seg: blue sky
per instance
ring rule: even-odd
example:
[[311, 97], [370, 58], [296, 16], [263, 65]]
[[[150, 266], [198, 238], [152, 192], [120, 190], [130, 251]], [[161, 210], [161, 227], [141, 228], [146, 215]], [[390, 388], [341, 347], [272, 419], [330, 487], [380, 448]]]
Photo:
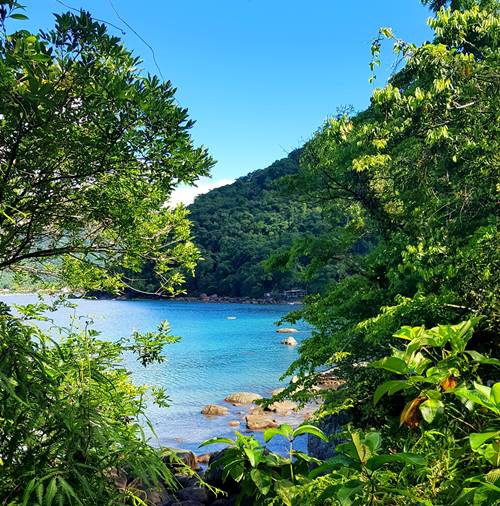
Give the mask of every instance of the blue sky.
[[[112, 7], [154, 48], [157, 62], [165, 79], [170, 79], [178, 89], [177, 98], [197, 122], [192, 132], [196, 143], [205, 145], [218, 162], [212, 172], [214, 181], [233, 179], [256, 169], [263, 168], [305, 142], [329, 115], [334, 114], [339, 106], [352, 105], [358, 110], [367, 107], [373, 87], [368, 81], [371, 41], [381, 26], [391, 26], [398, 36], [412, 42], [420, 43], [430, 38], [430, 31], [425, 23], [431, 13], [416, 0], [301, 0], [152, 0], [140, 2], [134, 0], [63, 0], [69, 6], [88, 9], [96, 17], [123, 27], [125, 44], [144, 59], [144, 70], [157, 73], [149, 48], [118, 18]], [[68, 10], [56, 0], [24, 0], [30, 20], [25, 26], [31, 29], [52, 26], [52, 13]], [[384, 84], [385, 71], [376, 82], [377, 86]], [[392, 55], [389, 49], [385, 55], [387, 62], [392, 62]]]

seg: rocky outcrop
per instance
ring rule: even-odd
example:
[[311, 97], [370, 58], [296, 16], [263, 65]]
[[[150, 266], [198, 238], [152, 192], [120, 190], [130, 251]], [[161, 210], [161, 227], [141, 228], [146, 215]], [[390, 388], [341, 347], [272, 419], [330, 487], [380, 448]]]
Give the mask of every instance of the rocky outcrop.
[[276, 330], [277, 333], [294, 333], [298, 332], [298, 330], [293, 328], [281, 328]]
[[284, 400], [282, 401], [278, 401], [274, 402], [267, 407], [267, 410], [274, 412], [278, 415], [282, 416], [286, 416], [290, 415], [293, 410], [297, 409], [298, 405], [294, 402], [289, 400]]
[[224, 400], [227, 402], [232, 404], [236, 406], [239, 406], [253, 403], [255, 400], [262, 399], [262, 396], [258, 394], [250, 392], [237, 392], [227, 396]]
[[173, 448], [165, 448], [163, 451], [162, 458], [163, 462], [170, 468], [174, 470], [174, 471], [180, 467], [182, 467], [182, 464], [178, 462], [179, 460], [184, 464], [189, 467], [193, 470], [199, 469], [196, 456], [192, 451], [188, 450]]
[[245, 418], [247, 430], [257, 431], [261, 431], [269, 428], [273, 428], [278, 427], [278, 422], [269, 415], [262, 413], [255, 412], [257, 413], [248, 414]]
[[321, 460], [326, 460], [334, 456], [336, 452], [335, 448], [337, 443], [338, 444], [344, 441], [340, 437], [334, 437], [341, 432], [346, 424], [350, 421], [350, 417], [348, 413], [343, 412], [326, 417], [319, 422], [318, 426], [326, 435], [330, 437], [330, 440], [326, 442], [316, 436], [308, 435], [307, 449], [309, 455]]
[[201, 411], [202, 414], [208, 416], [222, 416], [227, 415], [229, 411], [227, 407], [221, 406], [214, 404], [209, 404], [205, 406], [204, 406], [202, 410]]
[[281, 344], [287, 345], [290, 346], [296, 346], [298, 343], [296, 339], [291, 336], [288, 336], [288, 337], [282, 340], [281, 339]]

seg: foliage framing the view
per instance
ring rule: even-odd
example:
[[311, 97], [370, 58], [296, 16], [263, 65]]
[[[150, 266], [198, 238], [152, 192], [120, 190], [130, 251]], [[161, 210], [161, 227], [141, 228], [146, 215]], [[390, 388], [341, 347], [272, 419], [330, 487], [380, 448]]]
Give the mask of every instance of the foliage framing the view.
[[[191, 183], [206, 173], [213, 162], [203, 148], [194, 148], [188, 132], [193, 123], [176, 103], [172, 85], [153, 76], [144, 76], [139, 69], [141, 62], [87, 12], [56, 15], [56, 28], [36, 35], [22, 29], [10, 34], [6, 29], [27, 18], [19, 2], [0, 0], [0, 270], [30, 275], [52, 286], [58, 282], [77, 289], [118, 291], [137, 283], [127, 275], [139, 271], [145, 261], [152, 263], [162, 291], [177, 293], [186, 273], [192, 271], [199, 254], [192, 241], [186, 209], [169, 210], [165, 203], [178, 183]], [[160, 324], [157, 332], [135, 333], [130, 341], [101, 340], [91, 327], [59, 329], [51, 325], [46, 313], [60, 306], [51, 306], [44, 303], [10, 307], [0, 304], [0, 502], [5, 505], [98, 504], [151, 504], [151, 495], [177, 486], [160, 450], [152, 447], [145, 431], [147, 399], [164, 407], [169, 403], [164, 390], [134, 385], [123, 363], [123, 353], [135, 352], [143, 365], [164, 361], [163, 346], [176, 340], [166, 322]], [[50, 330], [39, 328], [40, 319]]]
[[187, 212], [181, 208], [169, 210], [165, 205], [175, 185], [194, 182], [199, 176], [207, 174], [212, 162], [204, 148], [194, 148], [188, 132], [192, 125], [186, 110], [177, 105], [173, 85], [152, 75], [144, 76], [140, 70], [141, 61], [123, 46], [118, 38], [108, 34], [105, 26], [93, 20], [88, 12], [57, 14], [55, 30], [34, 34], [22, 29], [8, 35], [5, 25], [11, 26], [24, 17], [17, 2], [2, 2], [0, 48], [0, 143], [2, 147], [0, 161], [0, 269], [34, 274], [45, 279], [62, 278], [67, 286], [115, 291], [137, 283], [133, 276], [122, 274], [138, 272], [145, 261], [152, 264], [162, 289], [174, 293], [182, 283], [185, 273], [193, 270], [199, 254], [191, 239]]

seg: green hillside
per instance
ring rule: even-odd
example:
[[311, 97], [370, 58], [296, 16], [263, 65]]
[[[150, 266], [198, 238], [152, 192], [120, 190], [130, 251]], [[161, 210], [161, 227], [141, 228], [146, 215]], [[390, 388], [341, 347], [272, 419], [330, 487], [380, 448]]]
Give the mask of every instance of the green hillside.
[[204, 259], [198, 265], [195, 278], [188, 281], [188, 294], [199, 294], [203, 293], [230, 296], [260, 296], [267, 292], [274, 292], [293, 287], [313, 289], [320, 283], [319, 279], [306, 283], [297, 271], [289, 273], [266, 272], [262, 264], [270, 255], [287, 250], [293, 240], [305, 235], [316, 236], [326, 232], [327, 226], [321, 216], [321, 208], [304, 200], [298, 200], [286, 191], [286, 182], [281, 178], [298, 173], [300, 150], [295, 150], [286, 157], [261, 170], [257, 170], [237, 180], [233, 184], [218, 188], [199, 196], [189, 208], [191, 213], [196, 241]]

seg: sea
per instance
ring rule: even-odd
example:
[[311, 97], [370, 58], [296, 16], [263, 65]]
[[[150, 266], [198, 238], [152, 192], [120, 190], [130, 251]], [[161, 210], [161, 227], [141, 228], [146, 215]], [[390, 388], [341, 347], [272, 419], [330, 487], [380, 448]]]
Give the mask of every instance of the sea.
[[[164, 387], [170, 400], [169, 408], [160, 408], [153, 404], [148, 405], [147, 415], [154, 429], [149, 435], [152, 445], [187, 449], [200, 453], [219, 449], [220, 445], [198, 448], [202, 442], [212, 437], [234, 437], [235, 430], [247, 435], [242, 408], [229, 405], [223, 401], [228, 394], [240, 391], [255, 392], [268, 397], [272, 390], [286, 384], [291, 378], [279, 379], [297, 357], [297, 348], [279, 344], [284, 335], [276, 332], [278, 320], [297, 307], [289, 305], [269, 305], [222, 303], [186, 302], [167, 300], [107, 300], [73, 299], [76, 309], [62, 308], [49, 315], [56, 325], [66, 326], [77, 321], [82, 328], [89, 320], [93, 329], [100, 331], [100, 338], [114, 340], [131, 335], [133, 331], [153, 331], [161, 321], [166, 320], [170, 323], [172, 334], [181, 337], [180, 341], [166, 346], [164, 352], [167, 357], [165, 362], [144, 367], [132, 356], [124, 357], [125, 365], [131, 372], [133, 382]], [[207, 418], [200, 411], [208, 403], [223, 404], [231, 410], [229, 416]], [[37, 295], [13, 294], [0, 297], [8, 305], [37, 303]], [[299, 343], [309, 336], [310, 328], [303, 322], [294, 326], [299, 332], [292, 334]], [[287, 449], [286, 442], [277, 437], [268, 445], [271, 450], [283, 452]], [[306, 441], [303, 436], [295, 443], [296, 449], [305, 450]], [[241, 425], [235, 428], [229, 426], [229, 420], [241, 420]], [[262, 433], [255, 433], [255, 437], [262, 442]]]

